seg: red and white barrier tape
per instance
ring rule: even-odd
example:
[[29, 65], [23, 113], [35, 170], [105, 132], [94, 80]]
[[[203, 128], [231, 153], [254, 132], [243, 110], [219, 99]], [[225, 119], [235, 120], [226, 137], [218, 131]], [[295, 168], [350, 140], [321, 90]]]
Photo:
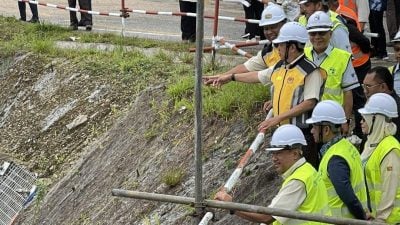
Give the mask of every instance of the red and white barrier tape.
[[121, 17], [121, 13], [116, 13], [100, 12], [89, 10], [85, 10], [76, 8], [72, 8], [67, 6], [59, 5], [48, 3], [43, 2], [39, 1], [23, 0], [19, 0], [17, 1], [23, 2], [27, 2], [33, 4], [55, 8], [62, 9], [70, 11], [81, 12], [90, 14], [95, 15], [110, 16]]
[[[110, 16], [120, 17], [123, 15], [120, 13], [115, 13], [101, 12], [89, 10], [85, 10], [76, 8], [72, 8], [67, 6], [53, 4], [40, 1], [24, 0], [17, 0], [22, 2], [26, 2], [38, 5], [51, 7], [70, 11], [81, 12], [95, 15]], [[196, 13], [178, 12], [165, 12], [161, 11], [145, 10], [141, 10], [125, 9], [124, 12], [129, 12], [141, 14], [158, 15], [183, 16], [196, 17], [197, 15]], [[259, 20], [252, 19], [248, 19], [236, 17], [218, 16], [219, 19], [224, 20], [241, 22], [245, 22], [257, 24], [259, 23]], [[209, 19], [213, 19], [216, 17], [212, 16], [206, 15], [203, 17]]]

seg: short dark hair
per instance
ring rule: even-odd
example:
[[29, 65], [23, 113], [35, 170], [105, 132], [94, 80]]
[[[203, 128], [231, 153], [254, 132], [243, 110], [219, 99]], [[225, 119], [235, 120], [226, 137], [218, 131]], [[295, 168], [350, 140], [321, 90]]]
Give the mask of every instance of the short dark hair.
[[387, 86], [390, 91], [393, 91], [394, 81], [394, 79], [388, 68], [381, 66], [376, 66], [368, 71], [368, 74], [373, 73], [375, 74], [374, 79], [378, 79], [382, 82], [386, 83]]

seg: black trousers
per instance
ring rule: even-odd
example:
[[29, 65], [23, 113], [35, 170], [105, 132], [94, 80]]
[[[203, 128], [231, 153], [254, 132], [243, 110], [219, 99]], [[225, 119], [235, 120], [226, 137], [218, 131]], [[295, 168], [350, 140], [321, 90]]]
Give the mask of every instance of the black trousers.
[[400, 1], [398, 0], [388, 0], [387, 3], [386, 18], [388, 31], [390, 39], [390, 40], [394, 39], [395, 35], [398, 31], [400, 27]]
[[[196, 19], [195, 17], [181, 16], [181, 24], [182, 40], [187, 40], [192, 39], [190, 40], [195, 40], [196, 30]], [[180, 11], [183, 12], [187, 12], [196, 13], [197, 8], [196, 3], [197, 2], [179, 1]]]
[[[26, 21], [26, 6], [25, 2], [22, 2], [18, 1], [18, 6], [20, 15], [20, 19], [24, 21]], [[36, 4], [29, 3], [30, 8], [32, 13], [32, 18], [33, 20], [37, 20], [39, 19], [38, 14], [38, 9]]]
[[383, 11], [378, 11], [370, 10], [369, 20], [370, 28], [371, 32], [380, 34], [379, 35], [379, 37], [375, 38], [371, 38], [371, 43], [374, 49], [375, 56], [381, 57], [386, 56], [387, 56], [386, 45], [386, 37], [385, 30], [383, 24]]
[[[245, 14], [245, 18], [248, 19], [253, 19], [260, 20], [262, 12], [264, 9], [264, 4], [256, 0], [249, 0], [247, 1], [251, 4], [250, 5], [249, 7], [243, 6]], [[263, 28], [258, 25], [259, 24], [250, 23], [246, 23], [245, 33], [249, 33], [250, 34], [249, 39], [253, 39], [256, 35], [261, 37], [260, 38], [261, 40], [265, 39], [264, 33], [263, 32]]]
[[[89, 25], [93, 25], [92, 19], [92, 15], [87, 13], [81, 13], [81, 19], [79, 23], [78, 21], [76, 13], [77, 12], [71, 11], [70, 12], [70, 21], [71, 25], [75, 25], [77, 26], [78, 24], [84, 26]], [[92, 0], [79, 0], [79, 8], [85, 10], [92, 10], [91, 1]], [[77, 3], [77, 0], [68, 0], [69, 7], [75, 8]]]

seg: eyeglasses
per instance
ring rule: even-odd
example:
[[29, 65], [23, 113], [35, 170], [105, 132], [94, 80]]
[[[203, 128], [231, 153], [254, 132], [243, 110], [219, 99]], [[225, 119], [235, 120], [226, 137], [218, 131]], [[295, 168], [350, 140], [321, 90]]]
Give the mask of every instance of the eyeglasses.
[[374, 85], [363, 84], [361, 85], [363, 89], [368, 90], [372, 88], [380, 85], [384, 83], [382, 82], [383, 83], [379, 83]]
[[318, 34], [320, 36], [324, 36], [330, 31], [318, 31], [316, 32], [309, 32], [309, 35], [312, 36], [316, 36]]

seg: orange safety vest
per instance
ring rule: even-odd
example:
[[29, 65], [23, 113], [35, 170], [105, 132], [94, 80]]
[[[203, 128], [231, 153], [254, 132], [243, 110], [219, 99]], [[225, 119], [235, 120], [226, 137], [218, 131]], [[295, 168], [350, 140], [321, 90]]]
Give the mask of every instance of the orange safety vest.
[[[363, 53], [360, 48], [356, 43], [350, 41], [352, 52], [352, 57], [353, 55], [352, 61], [353, 67], [358, 67], [364, 64], [369, 60], [370, 56], [368, 53]], [[339, 6], [336, 11], [339, 15], [342, 15], [351, 19], [355, 21], [357, 25], [357, 27], [361, 32], [361, 28], [357, 15], [354, 10], [344, 5], [339, 5]]]
[[349, 8], [357, 15], [358, 15], [358, 11], [357, 6], [354, 0], [339, 0], [339, 4], [340, 6], [344, 6]]
[[337, 13], [346, 17], [350, 18], [355, 21], [360, 32], [361, 32], [361, 25], [360, 25], [356, 11], [355, 11], [348, 7], [344, 5], [338, 5], [340, 6], [336, 9], [336, 13]]

